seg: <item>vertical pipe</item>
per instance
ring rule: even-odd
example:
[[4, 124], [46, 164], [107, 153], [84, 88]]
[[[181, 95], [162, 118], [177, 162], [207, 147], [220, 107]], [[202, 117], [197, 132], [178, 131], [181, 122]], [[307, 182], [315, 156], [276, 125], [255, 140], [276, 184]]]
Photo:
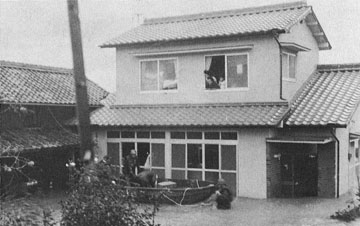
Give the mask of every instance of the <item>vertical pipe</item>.
[[280, 83], [280, 88], [279, 92], [280, 100], [287, 100], [283, 98], [282, 90], [283, 88], [282, 89], [283, 84], [282, 80], [283, 76], [282, 63], [283, 65], [282, 60], [282, 48], [280, 43], [278, 39], [279, 34], [274, 30], [273, 29], [272, 33], [275, 40], [278, 45], [279, 49], [280, 63], [279, 71], [280, 73], [280, 78], [279, 85]]
[[332, 128], [330, 131], [330, 132], [333, 137], [336, 141], [337, 146], [336, 147], [336, 156], [337, 160], [336, 175], [337, 180], [336, 189], [336, 197], [339, 198], [339, 187], [340, 181], [339, 183], [340, 176], [339, 178], [340, 166], [340, 142], [338, 138], [336, 136]]

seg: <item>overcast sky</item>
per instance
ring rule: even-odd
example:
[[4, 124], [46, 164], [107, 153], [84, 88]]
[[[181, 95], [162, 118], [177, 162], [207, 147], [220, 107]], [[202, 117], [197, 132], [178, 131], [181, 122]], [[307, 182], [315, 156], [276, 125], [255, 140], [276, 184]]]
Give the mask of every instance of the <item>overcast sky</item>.
[[[79, 0], [80, 14], [86, 73], [88, 77], [109, 91], [115, 91], [115, 48], [109, 48], [101, 49], [99, 45], [134, 26], [134, 19], [136, 14], [142, 14], [147, 18], [222, 10], [289, 2], [285, 0], [139, 0]], [[72, 68], [72, 60], [66, 0], [13, 0], [9, 1], [0, 0], [0, 60], [3, 60], [61, 67]], [[329, 50], [320, 52], [320, 63], [349, 63], [360, 62], [360, 0], [307, 0], [308, 5], [312, 5], [316, 15], [328, 38], [333, 48]]]

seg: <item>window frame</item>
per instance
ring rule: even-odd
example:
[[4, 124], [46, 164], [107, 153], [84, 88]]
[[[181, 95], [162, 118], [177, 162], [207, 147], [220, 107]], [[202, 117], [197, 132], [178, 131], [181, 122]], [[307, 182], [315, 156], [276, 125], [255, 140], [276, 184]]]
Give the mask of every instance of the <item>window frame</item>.
[[[284, 63], [282, 59], [282, 66], [281, 64], [282, 70], [282, 80], [292, 82], [296, 82], [297, 80], [297, 72], [296, 74], [297, 68], [297, 55], [296, 53], [292, 53], [287, 51], [283, 51], [281, 52], [281, 56], [282, 58], [284, 54], [285, 56], [286, 54], [287, 64], [288, 67], [285, 75], [284, 70], [285, 72], [283, 65]], [[291, 56], [295, 57], [295, 61], [294, 72], [295, 77], [294, 78], [290, 78], [290, 56]], [[285, 76], [286, 74], [288, 76]]]
[[[250, 88], [250, 64], [249, 62], [250, 56], [249, 52], [240, 52], [242, 53], [238, 53], [216, 54], [212, 54], [204, 55], [204, 68], [206, 68], [206, 57], [219, 56], [224, 56], [225, 58], [225, 74], [226, 88], [224, 89], [206, 89], [205, 82], [203, 84], [203, 88], [205, 92], [220, 92], [239, 91], [248, 91]], [[228, 70], [227, 65], [227, 58], [230, 56], [240, 56], [242, 55], [246, 55], [247, 59], [247, 80], [248, 82], [247, 87], [240, 87], [228, 88], [227, 79], [227, 74]]]
[[[139, 69], [138, 67], [139, 73], [139, 86], [140, 94], [155, 93], [174, 93], [178, 92], [179, 88], [179, 72], [178, 61], [178, 57], [169, 57], [165, 58], [153, 58], [143, 59], [139, 60]], [[164, 61], [167, 60], [174, 60], [175, 62], [175, 70], [177, 81], [178, 79], [177, 85], [177, 89], [164, 90], [160, 89], [160, 83], [159, 78], [160, 74], [159, 73], [160, 65], [160, 61]], [[141, 66], [142, 62], [150, 62], [152, 61], [156, 61], [157, 63], [157, 90], [142, 90], [141, 83], [142, 85], [142, 73]]]
[[[170, 139], [170, 149], [173, 144], [181, 144], [185, 145], [185, 167], [173, 167], [171, 162], [170, 165], [170, 172], [172, 177], [172, 170], [183, 171], [185, 174], [185, 179], [188, 179], [188, 172], [191, 171], [201, 172], [203, 178], [205, 181], [205, 176], [206, 172], [213, 172], [221, 174], [224, 173], [235, 173], [238, 178], [238, 163], [235, 170], [230, 170], [222, 169], [222, 146], [227, 145], [235, 146], [236, 150], [236, 159], [238, 159], [238, 151], [239, 135], [237, 131], [229, 130], [224, 130], [208, 131], [202, 130], [204, 131], [195, 131], [197, 132], [202, 132], [202, 139], [188, 139], [187, 136], [183, 139]], [[202, 168], [188, 168], [188, 144], [200, 144], [202, 148]], [[208, 144], [218, 145], [218, 151], [219, 169], [209, 169], [205, 168], [205, 146]], [[237, 140], [229, 140], [221, 139], [221, 132], [233, 132], [237, 133]], [[209, 139], [205, 139], [205, 132], [220, 132], [220, 139], [215, 140]], [[190, 132], [186, 130], [185, 130], [185, 132]], [[172, 154], [171, 157], [172, 159]]]

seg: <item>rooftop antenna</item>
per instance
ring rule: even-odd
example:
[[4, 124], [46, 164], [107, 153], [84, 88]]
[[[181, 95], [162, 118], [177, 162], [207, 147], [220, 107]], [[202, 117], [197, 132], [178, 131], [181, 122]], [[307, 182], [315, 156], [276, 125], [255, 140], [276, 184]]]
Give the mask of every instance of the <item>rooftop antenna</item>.
[[144, 11], [145, 7], [144, 3], [146, 3], [142, 0], [135, 0], [134, 9], [133, 17], [132, 18], [133, 26], [135, 27], [141, 25], [144, 21]]

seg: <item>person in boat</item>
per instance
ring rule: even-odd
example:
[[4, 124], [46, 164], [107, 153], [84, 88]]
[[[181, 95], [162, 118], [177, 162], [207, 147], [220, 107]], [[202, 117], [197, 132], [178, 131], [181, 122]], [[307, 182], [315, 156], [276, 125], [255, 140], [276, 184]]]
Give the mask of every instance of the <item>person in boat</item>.
[[156, 181], [156, 176], [150, 169], [146, 168], [146, 169], [137, 175], [135, 177], [131, 182], [138, 184], [139, 184], [140, 187], [155, 187]]
[[133, 149], [129, 152], [131, 153], [127, 156], [126, 156], [124, 164], [124, 168], [123, 172], [126, 177], [130, 180], [134, 179], [138, 171], [139, 173], [140, 169], [139, 165], [138, 160], [135, 149]]
[[224, 179], [220, 178], [216, 186], [216, 190], [214, 194], [213, 194], [203, 203], [200, 205], [212, 205], [214, 208], [215, 206], [219, 209], [230, 209], [231, 207], [231, 203], [233, 199], [232, 193], [231, 192], [226, 183]]

